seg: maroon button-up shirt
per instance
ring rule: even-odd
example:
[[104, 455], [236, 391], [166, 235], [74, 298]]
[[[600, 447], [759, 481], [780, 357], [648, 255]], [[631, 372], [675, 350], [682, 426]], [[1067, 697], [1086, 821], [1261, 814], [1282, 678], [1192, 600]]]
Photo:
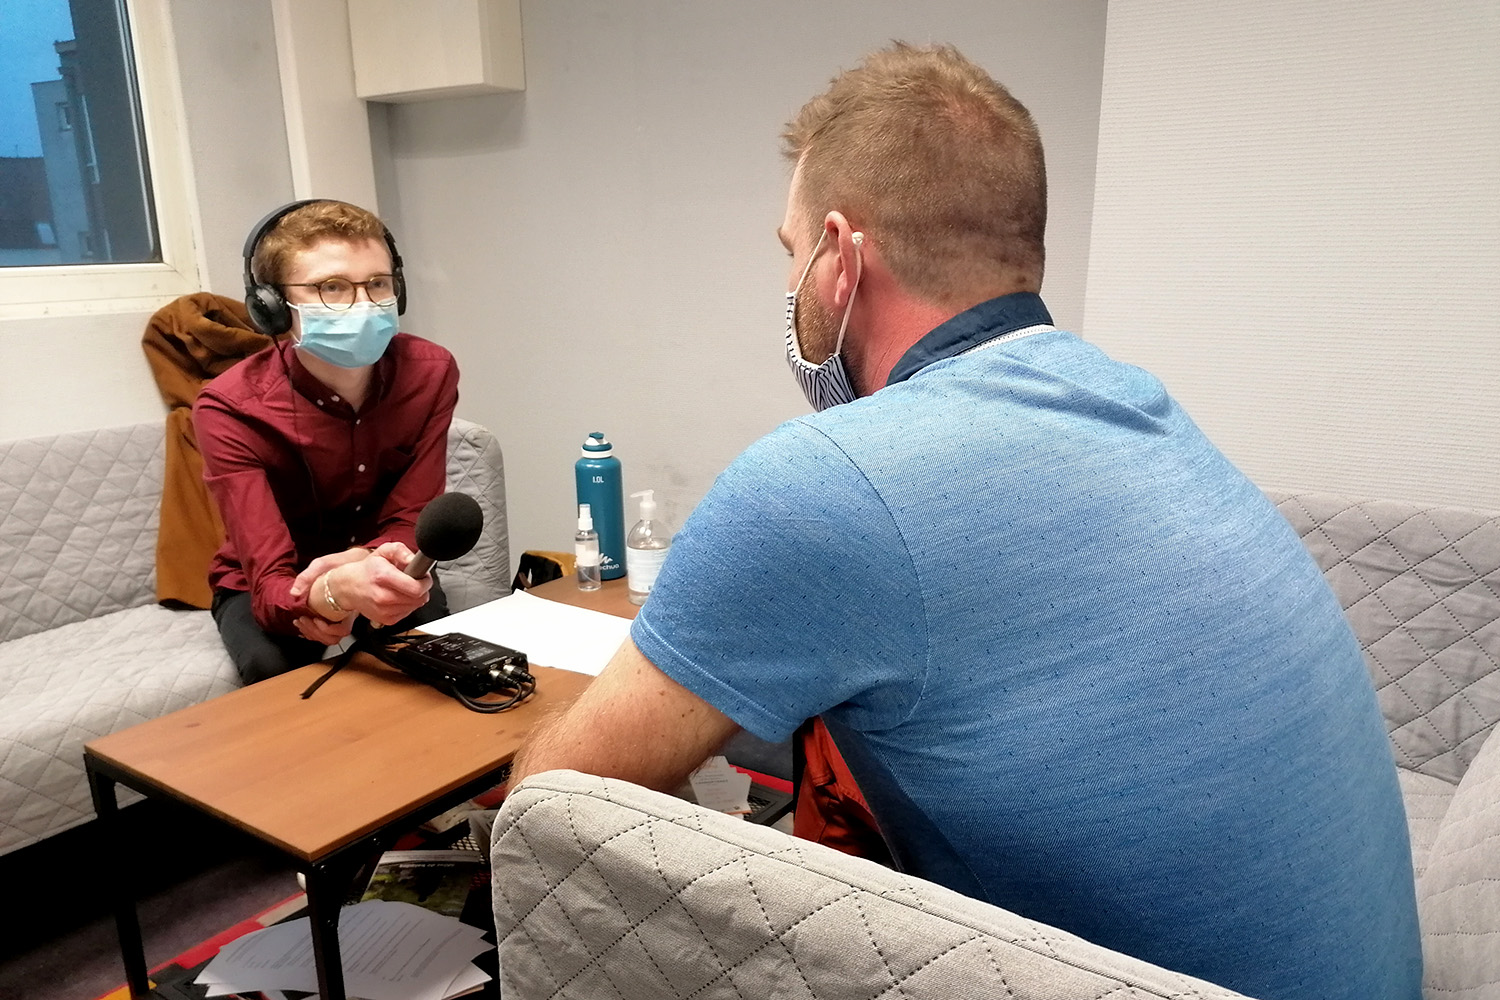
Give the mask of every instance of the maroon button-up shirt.
[[296, 634], [294, 619], [307, 614], [306, 599], [294, 600], [288, 594], [296, 574], [317, 556], [359, 545], [374, 547], [386, 541], [401, 541], [415, 551], [414, 524], [421, 507], [445, 490], [447, 433], [457, 400], [458, 367], [451, 353], [437, 344], [403, 333], [397, 334], [374, 369], [368, 398], [359, 413], [301, 366], [293, 346], [286, 340], [245, 360], [207, 384], [197, 398], [192, 415], [208, 486], [222, 515], [228, 537], [210, 567], [210, 586], [251, 592], [255, 620], [270, 633]]

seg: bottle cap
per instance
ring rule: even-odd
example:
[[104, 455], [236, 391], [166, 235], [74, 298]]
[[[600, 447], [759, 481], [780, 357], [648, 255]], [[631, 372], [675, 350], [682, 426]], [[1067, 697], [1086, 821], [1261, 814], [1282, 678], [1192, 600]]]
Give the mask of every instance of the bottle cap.
[[593, 523], [590, 504], [585, 503], [578, 505], [578, 530], [583, 531], [593, 531]]
[[642, 498], [639, 507], [641, 520], [646, 521], [654, 519], [657, 505], [654, 499], [654, 490], [646, 490], [630, 494], [634, 498]]
[[608, 457], [612, 455], [612, 446], [601, 432], [593, 432], [584, 440], [581, 451], [582, 457]]

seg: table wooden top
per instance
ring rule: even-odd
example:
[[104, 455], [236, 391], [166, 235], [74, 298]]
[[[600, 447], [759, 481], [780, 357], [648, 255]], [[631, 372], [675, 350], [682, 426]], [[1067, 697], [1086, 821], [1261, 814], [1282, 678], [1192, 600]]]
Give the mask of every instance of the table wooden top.
[[[329, 667], [313, 664], [86, 743], [86, 752], [129, 775], [134, 783], [188, 803], [312, 863], [510, 761], [537, 720], [572, 702], [592, 679], [587, 675], [532, 665], [537, 692], [516, 709], [490, 715], [470, 711], [449, 696], [361, 653], [307, 700], [300, 693]], [[630, 617], [637, 609], [627, 601], [624, 580], [608, 582], [600, 592], [580, 593], [571, 579], [533, 589], [539, 596]]]
[[566, 577], [530, 588], [527, 593], [561, 603], [615, 615], [619, 617], [634, 618], [640, 607], [629, 602], [625, 577], [603, 582], [601, 589], [593, 591], [580, 591], [574, 578]]

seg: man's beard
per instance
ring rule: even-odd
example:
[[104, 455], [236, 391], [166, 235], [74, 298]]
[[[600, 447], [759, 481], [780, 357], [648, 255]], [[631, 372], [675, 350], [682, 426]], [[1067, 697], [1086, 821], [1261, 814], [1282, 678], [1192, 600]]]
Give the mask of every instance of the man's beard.
[[834, 352], [838, 337], [839, 319], [824, 308], [815, 293], [814, 285], [810, 282], [805, 282], [797, 294], [795, 315], [798, 344], [803, 359], [814, 365], [822, 364]]

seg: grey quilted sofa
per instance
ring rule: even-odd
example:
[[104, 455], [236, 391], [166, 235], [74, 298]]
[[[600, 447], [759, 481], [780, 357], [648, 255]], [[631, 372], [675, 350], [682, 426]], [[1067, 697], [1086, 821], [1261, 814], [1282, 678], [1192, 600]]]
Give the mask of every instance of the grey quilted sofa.
[[[492, 840], [493, 896], [504, 995], [510, 1000], [561, 997], [686, 997], [951, 998], [1232, 998], [1240, 995], [1098, 947], [1077, 937], [864, 861], [619, 781], [560, 771], [535, 776], [513, 791], [497, 819]], [[1384, 501], [1357, 502], [1324, 493], [1271, 493], [1315, 557], [1344, 605], [1367, 656], [1398, 761], [1416, 860], [1427, 1000], [1500, 999], [1500, 738], [1487, 739], [1500, 712], [1500, 515]]]
[[[207, 611], [170, 610], [155, 604], [155, 550], [164, 457], [163, 424], [143, 424], [0, 443], [0, 855], [92, 819], [93, 812], [81, 754], [86, 741], [229, 691], [240, 684]], [[494, 435], [478, 424], [455, 418], [449, 431], [448, 487], [475, 495], [485, 513], [484, 535], [470, 554], [442, 568], [444, 587], [455, 612], [508, 593], [509, 557], [502, 454]]]

